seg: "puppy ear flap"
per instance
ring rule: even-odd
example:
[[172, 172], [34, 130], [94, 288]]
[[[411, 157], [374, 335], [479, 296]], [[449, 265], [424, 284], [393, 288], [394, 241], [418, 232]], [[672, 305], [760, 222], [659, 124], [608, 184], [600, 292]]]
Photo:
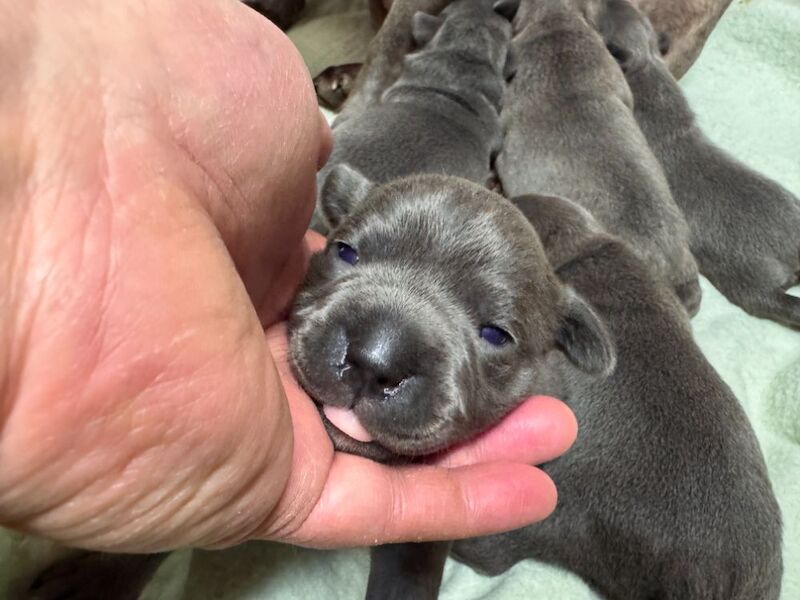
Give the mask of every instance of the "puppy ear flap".
[[333, 167], [322, 184], [320, 195], [320, 205], [321, 211], [330, 229], [336, 228], [355, 206], [364, 200], [373, 186], [372, 182], [359, 172], [345, 164], [340, 164]]
[[518, 10], [520, 4], [520, 0], [497, 0], [493, 5], [493, 11], [512, 22]]
[[430, 42], [444, 21], [444, 18], [440, 16], [434, 16], [418, 10], [412, 17], [412, 36], [417, 46], [420, 47], [424, 46]]
[[557, 346], [578, 369], [590, 374], [607, 376], [612, 372], [616, 364], [616, 350], [610, 334], [603, 322], [586, 301], [570, 288], [565, 286], [562, 304], [562, 320], [556, 335]]

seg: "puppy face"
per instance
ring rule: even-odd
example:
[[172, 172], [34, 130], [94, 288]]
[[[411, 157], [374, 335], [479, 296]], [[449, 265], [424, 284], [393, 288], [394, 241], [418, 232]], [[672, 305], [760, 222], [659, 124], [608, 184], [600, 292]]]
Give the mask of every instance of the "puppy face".
[[631, 72], [655, 60], [659, 60], [670, 49], [667, 35], [658, 36], [648, 18], [627, 0], [607, 0], [605, 7], [598, 20], [598, 30], [602, 36], [609, 51], [616, 60], [624, 72]]
[[511, 204], [481, 187], [462, 180], [435, 175], [409, 178], [375, 187], [353, 170], [342, 164], [333, 169], [322, 189], [322, 205], [333, 229], [326, 250], [314, 257], [290, 321], [291, 356], [300, 382], [330, 417], [333, 406], [368, 435], [359, 441], [325, 422], [337, 448], [380, 459], [430, 454], [470, 436], [492, 424], [530, 392], [545, 354], [558, 348], [583, 370], [602, 372], [613, 362], [613, 351], [602, 324], [582, 300], [559, 284], [544, 256], [534, 230]]

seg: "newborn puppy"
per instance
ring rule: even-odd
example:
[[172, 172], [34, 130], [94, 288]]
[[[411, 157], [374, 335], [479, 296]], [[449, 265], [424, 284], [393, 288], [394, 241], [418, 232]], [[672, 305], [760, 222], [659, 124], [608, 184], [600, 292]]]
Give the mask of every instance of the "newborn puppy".
[[595, 12], [596, 2], [560, 0], [523, 0], [514, 19], [515, 35], [510, 52], [514, 74], [505, 95], [502, 119], [506, 139], [495, 165], [505, 193], [510, 196], [533, 192], [569, 197], [588, 209], [606, 230], [625, 239], [658, 276], [671, 285], [691, 316], [698, 311], [701, 296], [696, 264], [688, 248], [688, 227], [673, 200], [665, 176], [633, 118], [631, 93], [617, 65], [605, 49], [601, 38], [574, 4]]
[[740, 404], [694, 344], [685, 315], [671, 295], [620, 239], [598, 232], [589, 217], [564, 199], [529, 196], [514, 201], [536, 227], [558, 276], [591, 303], [608, 326], [617, 349], [617, 366], [609, 378], [601, 379], [578, 373], [553, 355], [545, 391], [563, 399], [577, 415], [580, 435], [570, 452], [544, 466], [559, 488], [559, 503], [553, 515], [541, 523], [506, 534], [454, 543], [455, 556], [485, 573], [499, 574], [521, 559], [533, 558], [557, 564], [575, 572], [606, 597], [627, 600], [634, 598], [748, 600], [778, 599], [782, 572], [780, 515], [756, 438]]
[[[358, 115], [351, 109], [338, 117], [333, 127], [334, 145], [328, 164], [318, 175], [319, 187], [335, 164], [348, 163], [373, 181], [381, 182], [416, 173], [439, 173], [460, 176], [484, 185], [490, 178], [492, 157], [500, 147], [501, 135], [499, 120], [500, 101], [504, 90], [503, 71], [511, 29], [508, 19], [493, 11], [490, 3], [483, 0], [457, 0], [445, 8], [439, 17], [417, 11], [406, 24], [420, 50], [397, 60], [403, 62], [400, 76], [372, 103], [359, 102], [355, 94], [349, 101], [364, 109]], [[376, 81], [384, 80], [383, 68], [398, 68], [385, 61], [372, 65]], [[374, 93], [373, 84], [367, 83], [360, 88], [367, 96]]]
[[[322, 207], [333, 230], [326, 250], [314, 257], [290, 319], [290, 355], [301, 384], [317, 402], [334, 448], [384, 462], [404, 462], [436, 452], [489, 427], [542, 384], [544, 362], [553, 354], [562, 355], [580, 371], [605, 374], [613, 368], [614, 352], [603, 325], [584, 301], [555, 279], [536, 235], [522, 215], [505, 199], [475, 184], [455, 178], [432, 175], [405, 178], [377, 186], [343, 164], [332, 170], [322, 192]], [[395, 544], [373, 548], [367, 599], [436, 598], [448, 542]]]
[[704, 275], [731, 301], [753, 315], [768, 318], [796, 327], [800, 326], [800, 299], [784, 293], [786, 289], [800, 282], [800, 201], [782, 186], [752, 170], [711, 143], [698, 127], [695, 117], [679, 86], [662, 61], [656, 48], [657, 36], [647, 19], [625, 0], [608, 0], [607, 10], [600, 21], [600, 28], [610, 50], [617, 58], [635, 97], [635, 117], [665, 171], [675, 199], [689, 224], [691, 249]]
[[478, 433], [499, 420], [540, 386], [545, 358], [556, 352], [585, 372], [607, 373], [613, 365], [613, 350], [603, 326], [586, 303], [556, 279], [532, 227], [507, 200], [475, 184], [453, 177], [423, 175], [376, 185], [351, 168], [341, 164], [331, 171], [323, 190], [323, 211], [332, 228], [327, 249], [314, 257], [290, 318], [290, 355], [300, 383], [319, 406], [335, 448], [386, 462], [432, 454]]

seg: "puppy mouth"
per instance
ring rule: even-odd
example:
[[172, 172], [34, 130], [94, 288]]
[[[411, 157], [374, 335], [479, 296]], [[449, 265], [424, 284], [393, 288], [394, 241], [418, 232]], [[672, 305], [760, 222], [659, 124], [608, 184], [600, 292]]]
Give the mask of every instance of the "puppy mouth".
[[[320, 403], [315, 401], [319, 414], [327, 433], [333, 444], [335, 450], [364, 457], [382, 463], [398, 463], [407, 460], [403, 456], [387, 448], [374, 440], [372, 436], [363, 426], [353, 410]], [[333, 416], [333, 421], [329, 416]]]
[[[405, 464], [425, 459], [436, 455], [448, 445], [432, 445], [426, 444], [421, 448], [405, 436], [396, 436], [383, 431], [378, 437], [391, 439], [390, 445], [386, 445], [382, 442], [376, 441], [372, 434], [366, 429], [352, 408], [346, 408], [325, 404], [315, 401], [319, 414], [327, 433], [333, 444], [335, 450], [364, 457], [374, 461], [386, 464]], [[398, 449], [403, 446], [403, 450]]]
[[346, 408], [330, 405], [323, 405], [321, 408], [322, 412], [331, 424], [354, 440], [363, 443], [369, 443], [374, 441], [373, 437], [362, 424], [355, 412], [352, 408]]

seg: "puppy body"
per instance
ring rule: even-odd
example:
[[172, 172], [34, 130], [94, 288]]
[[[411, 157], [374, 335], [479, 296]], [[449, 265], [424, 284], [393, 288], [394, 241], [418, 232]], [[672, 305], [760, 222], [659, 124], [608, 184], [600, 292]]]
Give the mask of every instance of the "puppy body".
[[[352, 108], [337, 119], [333, 126], [334, 142], [333, 151], [327, 165], [318, 175], [320, 189], [330, 170], [337, 164], [345, 163], [355, 168], [376, 183], [416, 173], [439, 173], [460, 176], [483, 185], [490, 180], [492, 156], [499, 150], [501, 139], [499, 116], [500, 103], [505, 85], [502, 75], [511, 28], [509, 21], [493, 11], [490, 4], [481, 0], [456, 0], [437, 17], [417, 12], [412, 18], [411, 30], [422, 49], [402, 58], [402, 70], [398, 78], [379, 95], [374, 103], [366, 104], [355, 97], [350, 100], [363, 109], [356, 115]], [[363, 93], [372, 95], [377, 84], [363, 83]], [[384, 80], [384, 75], [375, 74], [376, 80]], [[381, 62], [375, 68], [386, 66]]]
[[578, 417], [580, 434], [571, 451], [543, 467], [559, 486], [559, 503], [553, 515], [539, 524], [497, 536], [454, 542], [454, 556], [487, 573], [496, 575], [526, 557], [551, 562], [574, 571], [606, 597], [629, 600], [635, 598], [747, 600], [778, 598], [782, 571], [780, 514], [755, 436], [733, 393], [714, 371], [692, 339], [685, 315], [664, 286], [653, 278], [644, 264], [617, 238], [598, 233], [564, 200], [529, 196], [516, 202], [536, 226], [559, 277], [589, 301], [602, 317], [615, 341], [618, 359], [615, 371], [605, 379], [580, 374], [553, 355], [549, 372], [552, 378], [543, 390], [565, 400]]
[[[505, 139], [496, 163], [497, 173], [508, 196], [533, 192], [569, 197], [588, 209], [605, 229], [627, 241], [658, 275], [672, 286], [690, 314], [697, 313], [700, 300], [697, 267], [688, 247], [688, 228], [671, 196], [666, 179], [633, 117], [631, 92], [615, 61], [605, 49], [602, 40], [579, 11], [564, 0], [545, 2], [523, 0], [514, 21], [516, 35], [512, 43], [510, 59], [517, 69], [506, 93], [502, 115]], [[594, 3], [585, 3], [587, 8], [594, 12]]]
[[635, 117], [666, 173], [675, 200], [683, 212], [689, 225], [691, 249], [704, 275], [732, 302], [754, 315], [779, 321], [796, 327], [800, 326], [800, 300], [783, 292], [800, 281], [800, 200], [780, 185], [754, 171], [711, 143], [698, 127], [695, 117], [679, 86], [654, 48], [656, 35], [646, 18], [624, 0], [609, 0], [607, 12], [601, 22], [601, 30], [607, 43], [618, 56], [635, 98]]

